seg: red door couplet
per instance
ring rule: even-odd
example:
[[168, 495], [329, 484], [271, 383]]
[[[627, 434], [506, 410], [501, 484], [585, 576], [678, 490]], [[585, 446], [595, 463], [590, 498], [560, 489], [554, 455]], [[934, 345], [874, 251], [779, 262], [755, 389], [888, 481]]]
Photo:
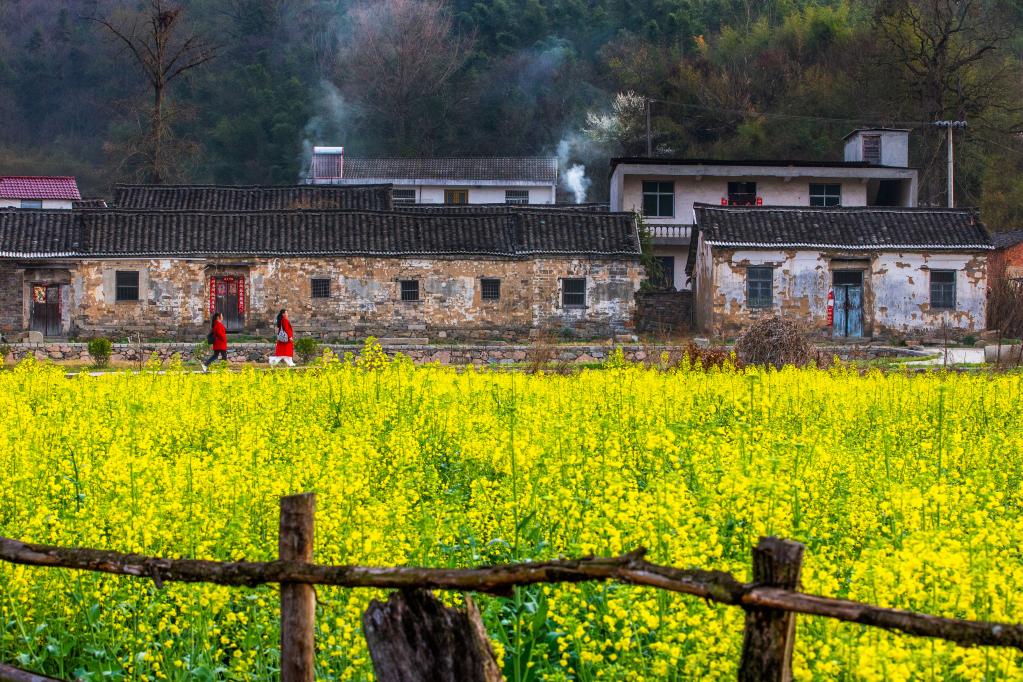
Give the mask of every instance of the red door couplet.
[[245, 301], [245, 281], [243, 276], [213, 276], [210, 281], [210, 311], [211, 315], [217, 312], [223, 313], [225, 326], [228, 332], [243, 331], [245, 324], [244, 318], [246, 306]]

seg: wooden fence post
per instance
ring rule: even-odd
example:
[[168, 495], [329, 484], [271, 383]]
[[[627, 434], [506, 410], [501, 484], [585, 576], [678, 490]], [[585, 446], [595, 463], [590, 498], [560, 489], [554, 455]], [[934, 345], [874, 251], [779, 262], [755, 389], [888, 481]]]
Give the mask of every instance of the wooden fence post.
[[[748, 608], [746, 612], [743, 647], [738, 676], [739, 682], [789, 682], [792, 678], [792, 654], [795, 636], [795, 613], [771, 609]], [[771, 537], [761, 537], [753, 552], [753, 583], [758, 586], [766, 586], [790, 589], [798, 588], [804, 546], [800, 543]]]
[[[282, 682], [314, 682], [314, 670], [315, 591], [313, 586], [305, 583], [280, 583], [281, 615], [280, 628], [281, 632], [280, 665]], [[307, 493], [283, 497], [280, 501], [279, 560], [311, 563], [313, 558], [315, 494]]]

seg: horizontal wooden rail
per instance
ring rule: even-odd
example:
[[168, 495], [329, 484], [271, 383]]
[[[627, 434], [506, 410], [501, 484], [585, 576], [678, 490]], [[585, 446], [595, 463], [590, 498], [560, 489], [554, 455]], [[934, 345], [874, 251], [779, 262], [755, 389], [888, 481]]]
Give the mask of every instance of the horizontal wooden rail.
[[399, 567], [334, 566], [288, 561], [252, 562], [223, 562], [183, 559], [169, 559], [94, 549], [53, 547], [0, 537], [0, 561], [33, 566], [65, 568], [149, 578], [161, 587], [164, 581], [197, 582], [239, 586], [253, 586], [270, 583], [301, 583], [355, 588], [460, 590], [508, 596], [514, 587], [539, 583], [569, 583], [610, 580], [698, 596], [710, 601], [751, 609], [772, 609], [818, 616], [897, 631], [916, 636], [944, 639], [964, 646], [1001, 646], [1023, 650], [1023, 625], [946, 618], [803, 593], [799, 591], [740, 582], [728, 573], [695, 569], [679, 569], [646, 562], [643, 549], [612, 558], [590, 557], [462, 569]]

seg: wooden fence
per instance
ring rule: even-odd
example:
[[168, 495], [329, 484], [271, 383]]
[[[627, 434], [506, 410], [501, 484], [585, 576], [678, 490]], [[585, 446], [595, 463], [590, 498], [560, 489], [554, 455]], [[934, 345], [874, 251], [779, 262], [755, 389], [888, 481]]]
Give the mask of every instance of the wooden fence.
[[[591, 557], [466, 569], [396, 567], [331, 566], [312, 564], [315, 498], [310, 493], [280, 499], [279, 560], [268, 562], [220, 562], [184, 559], [168, 559], [93, 549], [52, 547], [0, 537], [0, 561], [34, 566], [67, 568], [152, 579], [158, 588], [167, 581], [198, 582], [237, 586], [280, 583], [281, 625], [281, 678], [283, 682], [312, 682], [314, 674], [315, 585], [398, 590], [384, 604], [373, 600], [361, 620], [377, 679], [383, 682], [439, 680], [493, 682], [502, 678], [472, 598], [467, 596], [465, 612], [443, 606], [424, 590], [452, 590], [508, 596], [515, 587], [540, 583], [567, 583], [610, 580], [687, 594], [745, 610], [744, 641], [737, 679], [745, 682], [790, 680], [796, 614], [814, 615], [973, 646], [1011, 647], [1023, 651], [1023, 626], [946, 618], [802, 593], [798, 589], [804, 546], [794, 541], [762, 537], [753, 551], [753, 582], [745, 583], [724, 572], [662, 566], [645, 561], [643, 549], [616, 557]], [[0, 664], [0, 682], [43, 682], [52, 679]]]

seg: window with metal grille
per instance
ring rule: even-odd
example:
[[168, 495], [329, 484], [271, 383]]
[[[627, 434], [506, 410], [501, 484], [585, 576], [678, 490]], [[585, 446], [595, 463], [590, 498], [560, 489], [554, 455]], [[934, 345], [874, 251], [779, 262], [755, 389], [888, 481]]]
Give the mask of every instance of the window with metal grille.
[[392, 199], [395, 204], [414, 204], [416, 199], [416, 189], [392, 189]]
[[933, 270], [930, 272], [931, 308], [936, 309], [954, 309], [956, 306], [956, 271], [952, 270]]
[[751, 308], [768, 308], [773, 306], [773, 267], [756, 266], [747, 268], [747, 305]]
[[674, 182], [643, 181], [642, 185], [643, 203], [643, 215], [650, 217], [674, 217]]
[[139, 271], [116, 271], [115, 276], [115, 300], [119, 302], [124, 301], [128, 302], [133, 301], [139, 301]]
[[562, 281], [562, 305], [566, 307], [583, 307], [586, 303], [585, 286], [586, 282], [585, 278], [564, 278]]
[[529, 190], [506, 190], [505, 195], [505, 204], [529, 204]]
[[728, 204], [732, 206], [752, 206], [756, 205], [757, 189], [757, 182], [728, 182]]
[[419, 280], [400, 280], [400, 289], [401, 301], [410, 302], [419, 301]]
[[809, 187], [809, 196], [810, 206], [822, 207], [841, 206], [841, 184], [821, 184], [811, 183]]
[[881, 139], [880, 135], [864, 135], [862, 138], [862, 154], [864, 162], [872, 164], [881, 164]]
[[492, 278], [484, 278], [480, 280], [481, 292], [481, 298], [484, 300], [496, 300], [500, 299], [500, 279]]
[[330, 279], [326, 278], [313, 278], [311, 281], [311, 294], [312, 298], [330, 298]]

